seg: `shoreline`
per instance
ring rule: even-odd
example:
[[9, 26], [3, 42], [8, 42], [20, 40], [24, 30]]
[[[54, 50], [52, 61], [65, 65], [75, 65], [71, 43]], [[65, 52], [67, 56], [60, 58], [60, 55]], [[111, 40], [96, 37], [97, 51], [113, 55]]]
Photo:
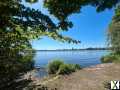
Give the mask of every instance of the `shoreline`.
[[[42, 85], [44, 85], [50, 88], [52, 88], [47, 90], [51, 90], [53, 88], [57, 88], [57, 90], [106, 90], [104, 84], [104, 82], [108, 82], [112, 80], [120, 80], [120, 71], [119, 73], [120, 69], [120, 64], [112, 63], [106, 63], [104, 64], [100, 64], [93, 66], [87, 67], [77, 71], [69, 75], [64, 75], [50, 76], [40, 79], [36, 78], [38, 79], [33, 79], [33, 83], [37, 86]], [[89, 89], [90, 88], [92, 89]]]

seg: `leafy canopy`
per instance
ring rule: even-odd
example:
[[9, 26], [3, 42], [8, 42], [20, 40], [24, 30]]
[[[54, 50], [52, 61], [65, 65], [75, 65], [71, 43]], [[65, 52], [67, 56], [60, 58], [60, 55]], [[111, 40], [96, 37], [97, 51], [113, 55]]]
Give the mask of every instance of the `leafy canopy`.
[[115, 10], [115, 16], [114, 16], [110, 25], [108, 35], [109, 43], [112, 47], [116, 53], [120, 53], [120, 6], [119, 4]]
[[96, 7], [96, 11], [98, 12], [103, 11], [106, 9], [110, 9], [115, 6], [116, 6], [116, 4], [120, 1], [118, 0], [44, 0], [44, 6], [49, 9], [50, 14], [52, 14], [60, 20], [59, 26], [63, 29], [67, 30], [69, 26], [71, 29], [72, 25], [72, 21], [71, 23], [68, 19], [68, 15], [69, 17], [70, 15], [75, 13], [79, 13], [82, 7], [89, 5]]
[[[22, 0], [0, 0], [0, 79], [0, 89], [4, 89], [2, 87], [6, 87], [6, 85], [10, 85], [11, 81], [15, 81], [14, 79], [18, 78], [19, 75], [24, 72], [31, 69], [32, 67], [32, 52], [28, 52], [27, 55], [25, 51], [27, 49], [32, 49], [31, 45], [29, 41], [36, 38], [38, 39], [42, 36], [47, 36], [53, 39], [58, 40], [64, 42], [66, 41], [70, 43], [72, 42], [75, 43], [80, 43], [80, 41], [75, 40], [69, 37], [64, 36], [59, 33], [61, 31], [66, 31], [70, 28], [72, 28], [73, 24], [72, 22], [68, 20], [68, 18], [71, 14], [78, 13], [79, 13], [81, 8], [87, 5], [91, 5], [95, 7], [98, 12], [105, 10], [106, 8], [110, 9], [120, 2], [120, 0], [44, 0], [44, 6], [49, 10], [50, 14], [54, 15], [59, 21], [57, 24], [52, 21], [50, 17], [44, 14], [40, 11], [33, 8], [27, 7], [26, 6], [22, 4]], [[39, 0], [24, 0], [27, 2], [34, 3], [38, 1]], [[119, 17], [119, 8], [117, 12], [115, 18], [119, 21], [118, 15]], [[114, 46], [113, 42], [111, 42]], [[111, 40], [112, 41], [115, 39]]]

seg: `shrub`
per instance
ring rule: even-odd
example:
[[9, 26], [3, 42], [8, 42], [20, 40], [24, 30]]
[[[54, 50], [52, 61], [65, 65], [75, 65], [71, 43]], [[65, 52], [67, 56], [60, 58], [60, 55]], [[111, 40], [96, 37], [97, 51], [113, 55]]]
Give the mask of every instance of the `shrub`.
[[75, 64], [75, 69], [77, 70], [81, 69], [80, 65], [79, 64]]
[[60, 74], [64, 75], [65, 74], [69, 74], [76, 71], [76, 70], [80, 69], [80, 65], [76, 64], [62, 64], [59, 69], [58, 73], [56, 74]]
[[102, 64], [103, 63], [111, 63], [116, 62], [116, 63], [120, 62], [120, 55], [116, 54], [110, 54], [106, 56], [103, 56], [101, 59]]
[[[59, 70], [57, 74], [63, 74], [61, 75], [66, 74], [70, 74], [73, 70], [74, 69], [70, 67], [72, 66], [67, 64], [62, 64], [59, 69]], [[71, 70], [72, 70], [72, 71], [71, 72]]]
[[55, 60], [51, 62], [48, 64], [48, 73], [51, 74], [56, 74], [58, 72], [60, 65], [64, 64], [64, 62], [60, 60]]
[[81, 69], [79, 64], [66, 64], [62, 61], [58, 60], [55, 60], [51, 62], [48, 64], [48, 73], [51, 74], [63, 74], [61, 75], [65, 74], [69, 74], [76, 71], [77, 70]]

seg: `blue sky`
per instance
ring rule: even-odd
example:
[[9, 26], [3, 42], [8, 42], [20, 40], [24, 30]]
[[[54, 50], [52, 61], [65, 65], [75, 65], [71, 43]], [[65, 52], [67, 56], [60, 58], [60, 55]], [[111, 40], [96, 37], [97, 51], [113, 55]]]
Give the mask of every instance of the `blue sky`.
[[[74, 25], [73, 28], [69, 29], [69, 31], [67, 32], [62, 32], [63, 35], [66, 35], [71, 37], [77, 40], [80, 40], [81, 42], [81, 43], [76, 45], [76, 44], [61, 43], [61, 42], [50, 39], [51, 38], [44, 37], [40, 40], [35, 40], [31, 41], [33, 48], [38, 50], [42, 50], [46, 49], [49, 50], [54, 49], [75, 48], [79, 48], [96, 47], [105, 47], [106, 45], [107, 34], [108, 26], [111, 20], [113, 15], [114, 15], [114, 10], [107, 10], [103, 12], [99, 13], [97, 13], [94, 7], [88, 6], [86, 7], [85, 7], [80, 11], [83, 11], [79, 14], [74, 14], [69, 17], [69, 20], [73, 22]], [[56, 18], [53, 16], [48, 14], [50, 13], [41, 5], [43, 4], [42, 0], [39, 0], [39, 2], [35, 4], [31, 4], [27, 3], [26, 5], [36, 9], [38, 9], [44, 13], [45, 14], [49, 15], [54, 22], [57, 22]]]

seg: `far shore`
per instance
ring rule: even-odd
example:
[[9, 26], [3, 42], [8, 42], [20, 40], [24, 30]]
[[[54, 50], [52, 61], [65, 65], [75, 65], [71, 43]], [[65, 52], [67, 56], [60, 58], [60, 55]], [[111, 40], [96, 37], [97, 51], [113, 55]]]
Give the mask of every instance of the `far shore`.
[[[110, 48], [85, 48], [77, 49], [74, 48], [70, 49], [48, 49], [36, 50], [34, 51], [84, 51], [88, 50], [92, 51], [97, 50], [113, 50]], [[28, 51], [30, 50], [25, 50]]]
[[109, 50], [111, 49], [107, 49], [103, 48], [104, 49], [100, 48], [99, 49], [62, 49], [50, 50], [34, 50], [37, 51], [88, 51], [89, 50], [89, 51], [102, 50]]

